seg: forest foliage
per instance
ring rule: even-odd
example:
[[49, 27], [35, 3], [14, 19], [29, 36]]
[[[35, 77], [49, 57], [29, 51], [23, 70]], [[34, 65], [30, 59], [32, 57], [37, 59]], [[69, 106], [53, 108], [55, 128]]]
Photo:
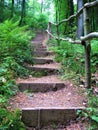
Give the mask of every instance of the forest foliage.
[[[16, 22], [15, 23], [11, 20], [6, 20], [6, 21], [0, 24], [0, 62], [0, 129], [9, 130], [13, 129], [18, 130], [18, 128], [24, 127], [23, 126], [21, 123], [21, 119], [18, 111], [14, 112], [13, 114], [5, 108], [7, 107], [7, 102], [10, 97], [11, 96], [15, 95], [15, 94], [18, 90], [18, 88], [15, 82], [15, 77], [27, 76], [29, 73], [29, 71], [25, 68], [24, 63], [32, 63], [32, 57], [30, 45], [30, 40], [31, 38], [29, 30], [28, 32], [26, 31], [28, 27], [27, 26], [19, 27], [18, 24], [20, 23]], [[17, 126], [17, 122], [18, 124], [20, 126]], [[7, 115], [6, 117], [6, 113], [8, 113]]]
[[[18, 89], [18, 88], [15, 82], [15, 78], [20, 77], [28, 76], [29, 72], [25, 66], [25, 63], [32, 64], [33, 64], [33, 60], [32, 55], [30, 42], [31, 38], [34, 38], [36, 30], [40, 30], [42, 31], [47, 29], [47, 25], [49, 20], [53, 21], [57, 23], [62, 20], [67, 18], [71, 15], [75, 13], [77, 10], [77, 5], [74, 5], [74, 4], [72, 0], [66, 0], [68, 1], [62, 0], [49, 0], [43, 0], [39, 1], [35, 0], [9, 0], [11, 1], [5, 0], [1, 0], [0, 3], [0, 16], [0, 130], [25, 130], [25, 128], [22, 122], [21, 121], [21, 115], [20, 111], [16, 111], [12, 112], [8, 110], [8, 106], [7, 101], [8, 103], [9, 98], [17, 93]], [[78, 79], [82, 76], [84, 76], [84, 53], [83, 46], [81, 45], [73, 45], [63, 41], [59, 42], [59, 45], [53, 38], [50, 42], [52, 43], [52, 49], [55, 53], [56, 55], [55, 60], [62, 63], [63, 69], [62, 67], [62, 72], [63, 78], [73, 78], [75, 75], [76, 81], [78, 75]], [[65, 37], [68, 36], [75, 38], [77, 37], [77, 21], [73, 19], [70, 23], [65, 23], [58, 28], [57, 27], [57, 31], [54, 27], [52, 27], [54, 34], [54, 35], [63, 36]], [[91, 60], [92, 66], [91, 68], [93, 73], [95, 73], [98, 66], [98, 40], [95, 39], [91, 41]], [[94, 7], [94, 9], [90, 9], [90, 14], [89, 12], [90, 20], [90, 26], [91, 32], [96, 30], [97, 32], [98, 28], [97, 24], [98, 22], [98, 18], [97, 16], [98, 8]], [[91, 109], [87, 111], [83, 113], [83, 114], [88, 116], [91, 120], [95, 121], [93, 124], [95, 125], [92, 129], [97, 127], [96, 126], [96, 120], [98, 123], [98, 118], [94, 116], [97, 112], [95, 109]], [[89, 105], [91, 108], [96, 107], [93, 102], [98, 100], [92, 96], [90, 98]], [[83, 4], [87, 2], [90, 2], [94, 0], [83, 0]], [[66, 70], [68, 70], [68, 73], [66, 73]], [[90, 113], [90, 116], [87, 115]]]

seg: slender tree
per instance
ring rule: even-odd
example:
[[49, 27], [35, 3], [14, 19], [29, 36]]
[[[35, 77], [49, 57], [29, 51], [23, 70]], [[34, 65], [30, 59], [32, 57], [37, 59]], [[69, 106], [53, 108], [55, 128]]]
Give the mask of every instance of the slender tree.
[[[59, 7], [58, 4], [59, 6], [59, 1], [57, 0], [55, 0], [55, 11], [56, 11], [55, 15], [56, 13], [55, 17], [56, 23], [59, 22], [59, 12], [58, 9], [59, 11]], [[58, 37], [59, 35], [59, 28], [57, 26], [57, 31], [56, 29], [57, 32]]]
[[[74, 13], [74, 11], [73, 0], [65, 0], [67, 1], [63, 0], [55, 0], [55, 4], [56, 16], [56, 21], [58, 22], [62, 20], [67, 18]], [[72, 20], [69, 25], [69, 23], [65, 23], [59, 26], [61, 27], [59, 27], [60, 33], [64, 34], [69, 33], [69, 29], [70, 31], [69, 26], [72, 22]]]
[[41, 13], [43, 13], [43, 6], [44, 2], [45, 1], [41, 0]]
[[70, 11], [69, 15], [73, 15], [74, 13], [74, 5], [73, 0], [69, 0], [69, 11]]
[[1, 14], [0, 18], [0, 22], [3, 22], [4, 18], [4, 6], [5, 8], [4, 4], [4, 0], [0, 0], [0, 14]]
[[[91, 32], [96, 30], [97, 32], [98, 28], [98, 7], [97, 6], [92, 8], [91, 7], [88, 11], [88, 13], [90, 20], [89, 18], [90, 24], [90, 30]], [[95, 0], [83, 0], [84, 4], [88, 2], [93, 2]]]
[[[77, 27], [78, 25], [77, 30], [77, 37], [80, 38], [83, 34], [83, 15], [81, 14], [78, 18], [78, 23]], [[83, 5], [83, 0], [78, 0], [77, 3], [77, 9], [80, 10]]]
[[35, 12], [35, 0], [33, 0], [33, 15]]
[[21, 16], [20, 25], [24, 23], [25, 23], [25, 19], [26, 9], [26, 1], [24, 0], [22, 1], [22, 5]]
[[11, 15], [11, 19], [13, 17], [14, 13], [14, 0], [12, 0], [12, 6]]

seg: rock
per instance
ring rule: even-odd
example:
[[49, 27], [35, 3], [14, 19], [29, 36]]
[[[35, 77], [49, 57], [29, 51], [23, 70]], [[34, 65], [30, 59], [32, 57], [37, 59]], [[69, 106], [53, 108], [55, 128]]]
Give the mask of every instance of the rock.
[[69, 96], [71, 95], [71, 92], [70, 92], [66, 95]]
[[29, 78], [32, 78], [32, 75], [29, 75]]
[[84, 85], [79, 85], [79, 87], [84, 87]]
[[83, 104], [86, 108], [87, 106], [88, 101], [87, 100], [83, 100]]
[[68, 98], [67, 101], [70, 101], [72, 99]]
[[98, 96], [98, 88], [95, 88], [94, 90], [95, 94], [97, 94]]
[[96, 81], [96, 87], [98, 87], [98, 81]]

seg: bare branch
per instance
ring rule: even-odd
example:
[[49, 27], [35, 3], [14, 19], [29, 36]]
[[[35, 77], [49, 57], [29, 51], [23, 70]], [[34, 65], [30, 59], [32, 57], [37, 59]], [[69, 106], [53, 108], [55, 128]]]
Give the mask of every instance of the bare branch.
[[59, 38], [53, 35], [53, 34], [48, 31], [50, 30], [46, 30], [47, 33], [53, 38], [57, 40]]
[[73, 44], [79, 44], [83, 43], [79, 40], [74, 40], [70, 38], [66, 38], [65, 40], [65, 38], [61, 38], [60, 36], [60, 38], [56, 36], [55, 36], [52, 34], [47, 30], [46, 31], [50, 36], [56, 40], [58, 40], [67, 41]]
[[80, 37], [80, 40], [83, 41], [89, 40], [93, 38], [98, 38], [98, 32], [92, 32], [94, 33], [90, 33], [85, 36]]
[[97, 5], [98, 5], [98, 0], [93, 1], [95, 2], [90, 2], [85, 4], [84, 7], [84, 8], [88, 8], [93, 7]]

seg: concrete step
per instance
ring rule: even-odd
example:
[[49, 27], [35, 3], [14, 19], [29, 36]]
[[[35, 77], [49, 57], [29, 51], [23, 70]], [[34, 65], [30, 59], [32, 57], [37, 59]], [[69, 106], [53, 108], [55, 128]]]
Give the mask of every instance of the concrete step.
[[76, 114], [77, 110], [85, 109], [81, 107], [77, 108], [79, 107], [68, 108], [64, 107], [51, 107], [53, 108], [46, 107], [48, 108], [42, 107], [43, 108], [36, 107], [38, 108], [23, 108], [22, 111], [22, 120], [26, 126], [30, 127], [34, 127], [39, 128], [46, 125], [52, 123], [52, 124], [56, 123], [54, 124], [58, 123], [57, 124], [59, 123], [64, 124], [62, 123], [67, 123], [71, 120], [76, 119], [77, 115], [77, 112]]
[[54, 62], [52, 58], [46, 58], [34, 57], [33, 59], [35, 64], [46, 64], [49, 63], [47, 64], [52, 63]]

